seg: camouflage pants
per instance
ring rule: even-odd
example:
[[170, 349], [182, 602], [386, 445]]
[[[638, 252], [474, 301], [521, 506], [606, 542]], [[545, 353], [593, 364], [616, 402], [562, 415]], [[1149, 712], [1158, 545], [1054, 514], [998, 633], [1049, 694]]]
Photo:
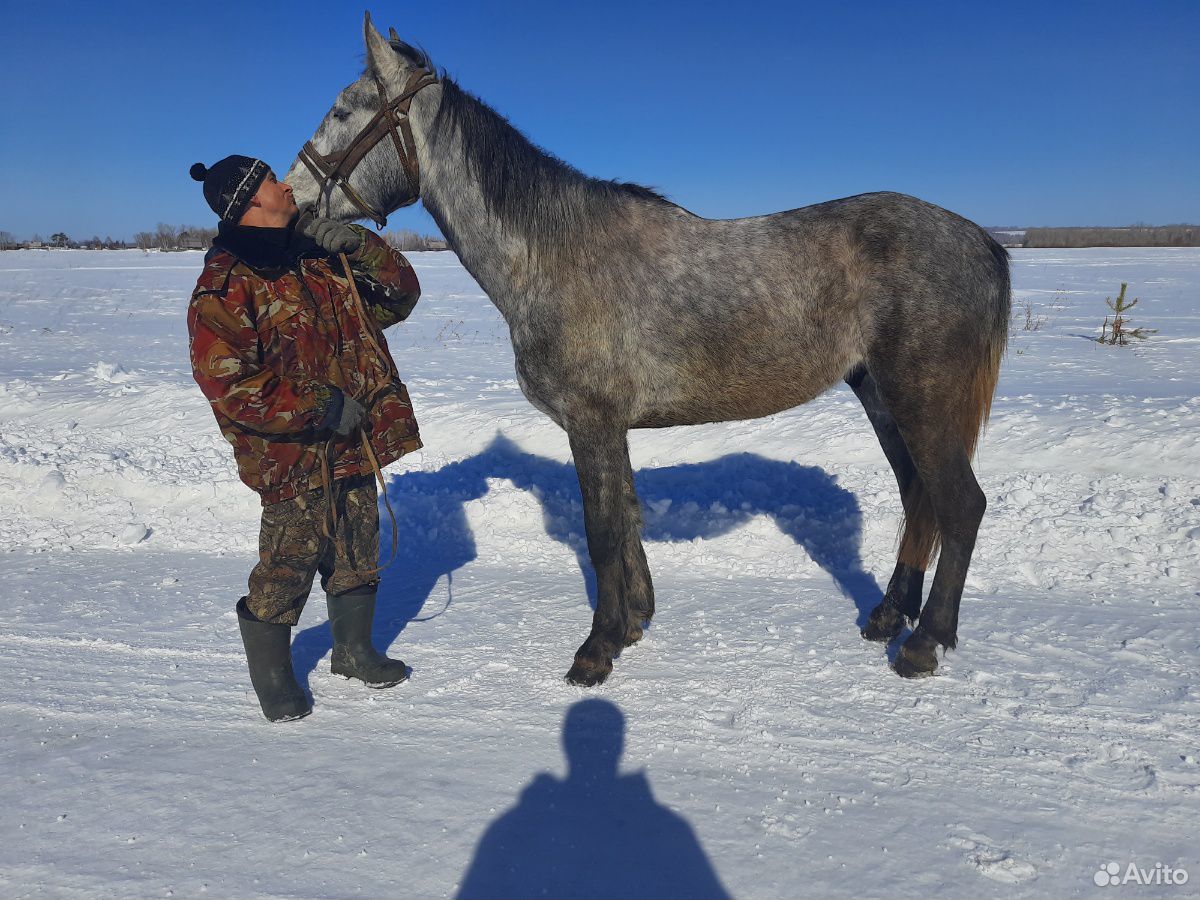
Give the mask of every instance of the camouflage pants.
[[322, 523], [328, 516], [324, 490], [318, 489], [298, 494], [293, 498], [263, 507], [259, 546], [260, 560], [249, 577], [248, 611], [261, 621], [277, 624], [297, 625], [316, 573], [320, 571], [322, 588], [329, 594], [337, 595], [365, 585], [378, 584], [379, 576], [370, 572], [379, 565], [379, 524], [376, 486], [373, 475], [359, 475], [339, 479], [332, 484], [337, 524], [331, 540], [322, 534]]

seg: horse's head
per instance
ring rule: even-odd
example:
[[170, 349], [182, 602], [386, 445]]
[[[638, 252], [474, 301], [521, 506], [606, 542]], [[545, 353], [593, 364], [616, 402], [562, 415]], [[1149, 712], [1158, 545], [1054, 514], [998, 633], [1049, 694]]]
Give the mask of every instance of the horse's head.
[[316, 204], [320, 213], [345, 222], [369, 216], [378, 222], [390, 212], [419, 198], [415, 145], [400, 124], [407, 115], [408, 103], [403, 99], [436, 80], [426, 54], [400, 40], [393, 28], [389, 41], [374, 28], [368, 12], [364, 21], [367, 67], [359, 78], [341, 91], [311, 139], [293, 163], [285, 179], [291, 185], [298, 205]]

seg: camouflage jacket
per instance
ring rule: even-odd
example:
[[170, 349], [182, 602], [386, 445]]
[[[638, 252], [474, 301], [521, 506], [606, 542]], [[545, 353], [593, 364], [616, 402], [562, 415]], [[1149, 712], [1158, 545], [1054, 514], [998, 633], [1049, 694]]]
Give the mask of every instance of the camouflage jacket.
[[[232, 444], [241, 479], [260, 494], [264, 505], [278, 502], [322, 485], [318, 449], [331, 439], [329, 458], [333, 479], [373, 471], [356, 434], [344, 438], [318, 426], [331, 401], [331, 384], [357, 399], [368, 411], [367, 433], [380, 467], [421, 446], [411, 402], [383, 336], [383, 329], [406, 318], [419, 297], [419, 282], [404, 256], [361, 227], [364, 244], [349, 260], [369, 321], [360, 316], [340, 261], [309, 243], [308, 252], [280, 257], [278, 265], [247, 262], [251, 253], [234, 254], [219, 236], [208, 254], [189, 306], [188, 321], [193, 376], [209, 401], [223, 436]], [[383, 351], [380, 357], [362, 337], [368, 332]]]

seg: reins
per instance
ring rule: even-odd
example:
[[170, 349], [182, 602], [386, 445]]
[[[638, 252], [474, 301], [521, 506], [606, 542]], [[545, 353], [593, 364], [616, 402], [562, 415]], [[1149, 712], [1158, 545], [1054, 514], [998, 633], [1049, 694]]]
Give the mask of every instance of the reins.
[[[385, 86], [377, 75], [374, 79], [381, 107], [343, 150], [328, 154], [320, 154], [310, 140], [304, 144], [298, 156], [318, 183], [318, 196], [324, 196], [328, 207], [334, 186], [339, 187], [355, 207], [381, 229], [387, 225], [386, 213], [377, 211], [358, 194], [349, 183], [350, 176], [361, 161], [386, 135], [390, 134], [411, 193], [409, 198], [397, 205], [396, 209], [416, 203], [420, 194], [420, 174], [415, 142], [409, 120], [412, 99], [420, 90], [439, 81], [435, 74], [423, 69], [411, 74], [404, 88], [396, 98], [388, 100]], [[380, 466], [366, 430], [360, 425], [356, 430], [363, 454], [370, 463], [383, 495], [392, 528], [390, 557], [384, 565], [362, 572], [369, 575], [379, 574], [395, 561], [398, 548], [398, 528]], [[326, 508], [321, 527], [324, 538], [332, 539], [336, 530], [336, 505], [332, 490], [333, 481], [329, 458], [335, 438], [331, 437], [318, 448], [322, 485], [326, 499]], [[359, 315], [364, 323], [363, 336], [381, 360], [385, 355], [374, 337], [346, 255], [340, 252], [340, 258]], [[367, 410], [386, 386], [364, 400]]]
[[[361, 571], [367, 575], [377, 575], [391, 565], [395, 560], [398, 549], [398, 530], [397, 521], [389, 499], [383, 474], [366, 429], [360, 424], [356, 430], [364, 456], [369, 462], [380, 487], [391, 524], [391, 549], [388, 561], [379, 567]], [[336, 530], [336, 506], [332, 490], [333, 479], [328, 457], [334, 441], [332, 436], [318, 448], [323, 491], [326, 499], [326, 510], [322, 522], [322, 534], [327, 539], [332, 539]], [[346, 275], [357, 311], [364, 324], [362, 335], [381, 360], [385, 358], [382, 349], [372, 334], [365, 307], [358, 292], [346, 253], [338, 253], [339, 257]], [[368, 409], [381, 392], [387, 389], [386, 385], [364, 399], [363, 406]]]
[[415, 143], [409, 119], [409, 111], [413, 97], [422, 89], [438, 81], [437, 75], [421, 68], [411, 74], [404, 88], [397, 97], [389, 101], [382, 80], [377, 76], [373, 76], [380, 99], [380, 109], [343, 150], [324, 155], [317, 151], [311, 140], [305, 143], [298, 157], [304, 163], [318, 183], [319, 196], [325, 196], [328, 205], [335, 185], [342, 190], [354, 206], [381, 229], [387, 225], [387, 214], [376, 210], [359, 195], [349, 183], [350, 176], [359, 163], [387, 134], [391, 135], [397, 155], [408, 180], [411, 196], [394, 208], [400, 208], [416, 203], [420, 193], [420, 175]]

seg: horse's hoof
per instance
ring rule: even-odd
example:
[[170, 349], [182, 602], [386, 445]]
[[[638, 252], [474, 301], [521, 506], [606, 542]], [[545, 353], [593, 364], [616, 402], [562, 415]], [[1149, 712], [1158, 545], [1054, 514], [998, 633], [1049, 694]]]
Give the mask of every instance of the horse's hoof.
[[634, 624], [629, 627], [624, 640], [624, 646], [628, 647], [638, 642], [643, 637], [644, 633], [642, 624]]
[[901, 647], [892, 667], [899, 676], [907, 678], [918, 678], [932, 675], [938, 667], [936, 652], [937, 644], [924, 637], [915, 634]]
[[613, 667], [611, 659], [593, 660], [577, 658], [565, 677], [567, 682], [575, 685], [587, 687], [596, 686], [602, 684], [611, 672]]
[[900, 676], [906, 678], [921, 678], [933, 675], [937, 665], [936, 660], [932, 661], [932, 668], [924, 668], [921, 663], [915, 663], [900, 654], [896, 659], [892, 666], [894, 672]]
[[859, 632], [865, 640], [887, 643], [897, 637], [902, 631], [905, 619], [902, 613], [888, 602], [882, 602], [870, 614], [867, 625]]

